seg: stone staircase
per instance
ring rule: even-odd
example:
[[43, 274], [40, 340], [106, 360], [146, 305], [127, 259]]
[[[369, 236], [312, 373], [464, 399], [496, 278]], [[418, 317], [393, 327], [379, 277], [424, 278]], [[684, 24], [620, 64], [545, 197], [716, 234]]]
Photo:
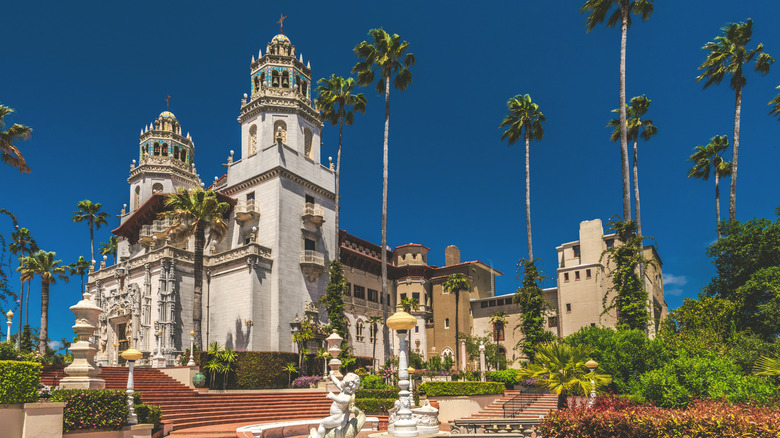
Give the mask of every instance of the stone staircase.
[[[217, 433], [204, 433], [203, 427], [239, 423], [247, 424], [315, 418], [322, 418], [328, 415], [330, 403], [323, 392], [307, 391], [295, 391], [231, 393], [214, 393], [200, 394], [156, 369], [135, 367], [134, 372], [134, 390], [140, 392], [144, 403], [159, 405], [162, 411], [162, 421], [173, 425], [173, 436], [235, 436], [235, 428], [232, 429], [232, 435]], [[124, 367], [103, 367], [100, 377], [106, 380], [106, 389], [126, 389], [128, 369]], [[55, 376], [62, 378], [64, 374], [61, 369], [49, 367], [42, 373], [42, 383], [49, 385], [54, 384]], [[195, 434], [187, 433], [187, 429], [197, 428], [202, 431]]]
[[[557, 394], [551, 394], [543, 393], [538, 395], [538, 398], [520, 412], [516, 417], [521, 418], [537, 418], [548, 415], [550, 411], [557, 410]], [[484, 408], [479, 412], [464, 419], [481, 419], [504, 418], [504, 413], [503, 405], [514, 397], [520, 395], [522, 391], [516, 390], [507, 390], [503, 396]]]

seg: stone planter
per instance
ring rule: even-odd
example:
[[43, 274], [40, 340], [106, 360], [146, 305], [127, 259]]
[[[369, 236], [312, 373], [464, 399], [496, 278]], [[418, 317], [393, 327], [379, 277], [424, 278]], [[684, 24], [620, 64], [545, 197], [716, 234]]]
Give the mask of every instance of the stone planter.
[[11, 438], [29, 438], [46, 437], [58, 438], [62, 437], [63, 410], [66, 403], [42, 402], [21, 404], [0, 404], [0, 436]]

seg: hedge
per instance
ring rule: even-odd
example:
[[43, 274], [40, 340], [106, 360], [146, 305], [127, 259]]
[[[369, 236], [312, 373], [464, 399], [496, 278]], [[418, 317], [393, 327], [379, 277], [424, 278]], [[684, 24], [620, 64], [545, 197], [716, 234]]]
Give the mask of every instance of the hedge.
[[360, 389], [356, 391], [356, 398], [363, 398], [388, 399], [393, 399], [398, 398], [398, 394], [401, 389], [396, 387], [392, 387], [389, 389]]
[[388, 410], [394, 407], [396, 399], [374, 398], [357, 398], [355, 401], [355, 405], [366, 413], [369, 414], [386, 414]]
[[68, 432], [78, 430], [94, 430], [98, 429], [111, 430], [118, 430], [127, 424], [128, 410], [126, 403], [127, 397], [125, 391], [119, 390], [95, 389], [91, 390], [69, 389], [67, 390], [56, 390], [52, 392], [51, 401], [66, 403], [63, 414], [63, 431]]
[[31, 362], [11, 361], [0, 361], [0, 404], [17, 404], [35, 402], [38, 398], [42, 365], [38, 363]]
[[161, 409], [158, 405], [153, 405], [139, 404], [134, 406], [137, 417], [139, 423], [148, 424], [153, 424], [155, 429], [159, 428], [161, 422], [161, 418], [162, 414]]
[[487, 380], [495, 382], [501, 382], [508, 388], [513, 386], [519, 384], [517, 378], [517, 374], [519, 370], [515, 369], [508, 369], [504, 370], [487, 372], [486, 375]]
[[465, 396], [482, 395], [503, 394], [505, 389], [504, 384], [499, 382], [458, 382], [430, 381], [418, 386], [419, 393], [426, 394], [430, 397], [443, 396]]
[[577, 407], [556, 411], [544, 419], [540, 426], [541, 434], [547, 438], [562, 438], [575, 437], [588, 438], [611, 437], [627, 438], [706, 437], [745, 437], [762, 438], [777, 437], [780, 432], [780, 412], [772, 408], [730, 404], [724, 402], [706, 401], [695, 402], [686, 409], [665, 409], [647, 405], [643, 406], [632, 405], [628, 400], [619, 400], [606, 397], [598, 397], [593, 408]]

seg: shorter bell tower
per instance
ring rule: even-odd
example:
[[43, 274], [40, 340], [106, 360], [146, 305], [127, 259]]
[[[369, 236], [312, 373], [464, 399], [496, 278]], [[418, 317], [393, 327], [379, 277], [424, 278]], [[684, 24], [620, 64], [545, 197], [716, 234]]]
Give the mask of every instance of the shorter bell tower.
[[134, 212], [155, 193], [172, 193], [179, 187], [191, 188], [200, 186], [200, 181], [196, 173], [194, 162], [194, 144], [189, 134], [182, 136], [181, 126], [174, 114], [169, 111], [163, 111], [151, 124], [144, 127], [139, 136], [139, 157], [137, 165], [134, 161], [128, 180], [130, 187], [130, 204], [129, 213]]

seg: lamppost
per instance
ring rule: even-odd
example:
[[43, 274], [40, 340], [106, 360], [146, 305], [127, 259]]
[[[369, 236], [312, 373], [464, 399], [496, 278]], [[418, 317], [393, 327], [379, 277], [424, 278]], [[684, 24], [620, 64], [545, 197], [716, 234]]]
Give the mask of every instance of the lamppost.
[[588, 407], [592, 407], [596, 396], [596, 389], [595, 382], [593, 378], [593, 373], [598, 364], [597, 362], [592, 359], [585, 363], [585, 366], [591, 371], [589, 371], [591, 387], [590, 397], [588, 403]]
[[6, 341], [10, 343], [11, 328], [12, 324], [12, 319], [14, 315], [12, 311], [9, 310], [6, 315], [7, 317], [7, 336]]
[[486, 381], [485, 372], [486, 363], [485, 358], [485, 347], [484, 342], [480, 342], [479, 348], [480, 364], [480, 378], [482, 382]]
[[187, 364], [188, 368], [196, 365], [194, 359], [194, 334], [195, 334], [194, 330], [191, 330], [190, 335], [190, 356], [189, 360]]
[[397, 312], [387, 319], [386, 324], [390, 329], [395, 330], [399, 340], [399, 388], [400, 386], [399, 397], [400, 408], [398, 411], [398, 418], [393, 425], [394, 429], [392, 434], [396, 437], [414, 437], [418, 436], [418, 432], [416, 422], [412, 417], [412, 412], [410, 408], [409, 397], [410, 393], [408, 390], [410, 384], [409, 379], [409, 374], [405, 349], [405, 343], [407, 334], [409, 330], [416, 326], [416, 318], [405, 312]]
[[139, 424], [135, 413], [133, 395], [134, 391], [133, 370], [135, 361], [143, 357], [143, 354], [139, 351], [133, 348], [129, 348], [122, 353], [122, 358], [128, 361], [129, 367], [128, 379], [126, 392], [128, 396], [127, 402], [128, 410], [128, 424], [132, 425]]

